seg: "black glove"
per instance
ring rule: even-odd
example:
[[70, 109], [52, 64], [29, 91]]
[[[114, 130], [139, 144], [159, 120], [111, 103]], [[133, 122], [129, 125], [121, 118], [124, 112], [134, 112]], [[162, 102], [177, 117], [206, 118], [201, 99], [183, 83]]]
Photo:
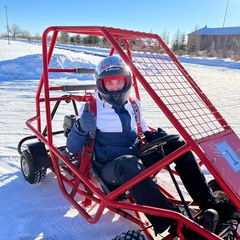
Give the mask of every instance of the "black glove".
[[146, 142], [151, 142], [162, 137], [166, 136], [167, 134], [163, 129], [159, 128], [158, 129], [157, 131], [146, 131], [144, 132], [145, 138], [148, 141]]
[[89, 109], [89, 103], [86, 103], [84, 107], [84, 109], [80, 118], [76, 120], [75, 125], [78, 130], [80, 134], [85, 135], [89, 134], [88, 133], [88, 132], [95, 131], [97, 128], [96, 121], [96, 117], [93, 112], [92, 113]]

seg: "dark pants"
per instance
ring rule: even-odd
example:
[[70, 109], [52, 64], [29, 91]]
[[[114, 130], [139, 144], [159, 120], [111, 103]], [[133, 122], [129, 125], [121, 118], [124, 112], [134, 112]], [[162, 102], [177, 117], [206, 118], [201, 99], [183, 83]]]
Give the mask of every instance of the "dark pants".
[[[136, 156], [126, 155], [115, 159], [107, 164], [102, 168], [101, 175], [104, 181], [108, 184], [114, 186], [119, 186], [130, 180], [132, 178], [137, 175], [145, 169], [143, 165]], [[137, 204], [139, 204], [168, 209], [174, 210], [175, 208], [171, 202], [160, 192], [158, 186], [151, 178], [147, 178], [142, 181], [129, 190], [134, 199]], [[147, 217], [154, 227], [156, 233], [160, 233], [167, 229], [171, 224], [173, 220], [165, 218], [154, 216], [146, 214]]]
[[[195, 202], [199, 205], [202, 210], [204, 210], [208, 208], [209, 207], [209, 203], [214, 197], [213, 193], [208, 184], [203, 173], [199, 166], [199, 165], [192, 152], [189, 151], [174, 161], [176, 165], [175, 169], [178, 173], [186, 189], [193, 200]], [[174, 151], [185, 144], [185, 142], [183, 141], [178, 141], [169, 145], [165, 145], [164, 148], [165, 154], [167, 155]]]
[[[199, 167], [192, 153], [188, 152], [176, 160], [176, 169], [191, 197], [199, 204], [204, 204], [213, 196]], [[119, 186], [125, 183], [140, 173], [145, 169], [144, 165], [139, 160], [136, 156], [129, 155], [125, 155], [117, 158], [103, 166], [101, 170], [101, 176], [106, 183], [113, 186]], [[147, 178], [136, 185], [129, 190], [137, 204], [152, 206], [177, 211], [173, 204], [161, 193], [156, 183], [151, 178]], [[145, 214], [154, 227], [155, 233], [160, 233], [167, 229], [174, 221], [170, 219], [151, 215]], [[165, 151], [166, 155], [170, 153], [184, 144], [184, 142], [179, 141], [165, 147]]]

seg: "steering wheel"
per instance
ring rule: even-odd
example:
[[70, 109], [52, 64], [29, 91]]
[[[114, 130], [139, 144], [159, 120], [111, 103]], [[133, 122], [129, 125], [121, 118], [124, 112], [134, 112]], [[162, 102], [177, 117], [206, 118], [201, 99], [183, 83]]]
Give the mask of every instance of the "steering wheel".
[[147, 144], [141, 148], [138, 152], [139, 156], [142, 157], [150, 154], [158, 150], [158, 148], [166, 144], [169, 144], [177, 141], [180, 137], [180, 135], [178, 134], [170, 134], [157, 139]]

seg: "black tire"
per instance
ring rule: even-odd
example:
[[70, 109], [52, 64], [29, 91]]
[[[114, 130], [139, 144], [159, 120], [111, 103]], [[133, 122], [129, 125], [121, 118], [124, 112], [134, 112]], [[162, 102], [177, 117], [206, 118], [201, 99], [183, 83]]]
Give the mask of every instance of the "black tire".
[[133, 230], [127, 230], [129, 231], [125, 231], [121, 233], [111, 240], [147, 240], [147, 238], [138, 230], [139, 231]]
[[41, 170], [35, 171], [34, 160], [29, 150], [24, 150], [21, 155], [21, 160], [20, 158], [21, 164], [21, 170], [23, 175], [27, 182], [28, 182], [31, 184], [33, 184], [41, 182], [45, 179], [46, 175], [47, 169], [43, 169]]

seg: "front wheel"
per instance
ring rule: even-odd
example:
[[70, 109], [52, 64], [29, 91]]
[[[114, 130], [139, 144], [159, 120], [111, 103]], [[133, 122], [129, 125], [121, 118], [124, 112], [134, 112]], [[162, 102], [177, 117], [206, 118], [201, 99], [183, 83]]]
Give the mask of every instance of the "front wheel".
[[147, 240], [147, 239], [140, 231], [132, 230], [127, 230], [129, 231], [125, 231], [121, 233], [111, 240]]
[[45, 179], [47, 170], [45, 169], [40, 170], [36, 171], [35, 168], [34, 160], [30, 151], [28, 150], [24, 150], [21, 155], [21, 160], [20, 158], [21, 163], [21, 167], [22, 173], [27, 182], [28, 182], [31, 184], [41, 182]]

